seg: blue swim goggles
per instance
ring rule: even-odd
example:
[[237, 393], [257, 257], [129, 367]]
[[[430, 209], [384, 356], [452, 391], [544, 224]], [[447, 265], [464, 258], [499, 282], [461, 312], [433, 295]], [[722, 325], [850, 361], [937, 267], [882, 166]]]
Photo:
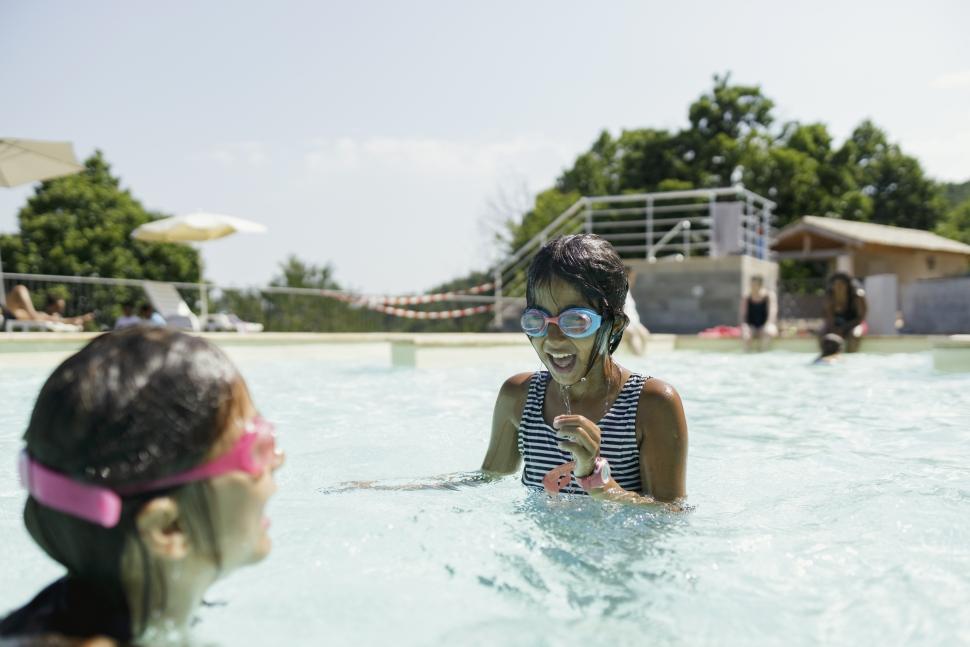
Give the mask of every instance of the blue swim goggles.
[[564, 335], [571, 338], [585, 338], [593, 335], [601, 326], [603, 319], [597, 312], [587, 308], [569, 308], [554, 316], [539, 308], [528, 308], [523, 312], [520, 322], [523, 330], [529, 337], [543, 337], [548, 333], [548, 324], [553, 323], [557, 325]]

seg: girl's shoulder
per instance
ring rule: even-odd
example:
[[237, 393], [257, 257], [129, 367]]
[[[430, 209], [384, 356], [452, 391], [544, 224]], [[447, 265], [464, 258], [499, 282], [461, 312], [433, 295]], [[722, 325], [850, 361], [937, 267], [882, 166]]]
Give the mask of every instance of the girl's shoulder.
[[501, 388], [501, 393], [512, 394], [522, 392], [527, 392], [531, 384], [534, 377], [541, 375], [541, 372], [525, 372], [518, 373], [506, 379]]
[[643, 383], [641, 388], [639, 401], [641, 408], [654, 413], [662, 413], [675, 414], [683, 411], [683, 405], [679, 394], [674, 386], [664, 380], [655, 377], [643, 376]]
[[515, 409], [521, 409], [524, 405], [526, 400], [534, 377], [541, 376], [541, 372], [525, 372], [518, 373], [508, 378], [501, 387], [498, 399], [500, 403], [503, 403]]

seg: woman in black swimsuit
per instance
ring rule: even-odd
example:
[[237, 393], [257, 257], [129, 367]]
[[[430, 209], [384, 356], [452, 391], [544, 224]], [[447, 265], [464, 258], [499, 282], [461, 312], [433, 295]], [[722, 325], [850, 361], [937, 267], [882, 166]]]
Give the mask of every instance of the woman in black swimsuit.
[[774, 336], [777, 332], [775, 321], [776, 317], [775, 301], [772, 294], [763, 287], [763, 276], [755, 275], [751, 278], [749, 294], [740, 301], [740, 321], [745, 350], [762, 350], [765, 339]]

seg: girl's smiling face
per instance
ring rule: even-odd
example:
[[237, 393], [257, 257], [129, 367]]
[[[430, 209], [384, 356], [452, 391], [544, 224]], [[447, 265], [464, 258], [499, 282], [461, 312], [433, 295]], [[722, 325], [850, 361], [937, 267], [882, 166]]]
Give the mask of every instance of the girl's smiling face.
[[[539, 337], [530, 337], [532, 345], [541, 360], [555, 380], [562, 385], [571, 385], [577, 383], [586, 375], [592, 357], [596, 352], [596, 343], [601, 337], [600, 333], [583, 338], [566, 337], [555, 323], [549, 323], [546, 335]], [[592, 303], [573, 285], [554, 277], [549, 283], [536, 290], [534, 302], [529, 306], [539, 308], [554, 316], [569, 308], [586, 308], [596, 311], [600, 310]], [[604, 321], [603, 325], [609, 325]]]

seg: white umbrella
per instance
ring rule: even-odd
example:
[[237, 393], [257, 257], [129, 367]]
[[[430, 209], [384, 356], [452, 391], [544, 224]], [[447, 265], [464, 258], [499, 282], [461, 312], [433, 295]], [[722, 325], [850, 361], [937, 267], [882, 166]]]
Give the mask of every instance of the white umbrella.
[[[169, 242], [192, 243], [218, 239], [238, 232], [253, 233], [264, 233], [267, 227], [258, 223], [227, 215], [199, 212], [161, 219], [144, 224], [136, 228], [131, 235], [135, 239], [154, 242]], [[202, 258], [200, 249], [200, 283], [201, 311], [203, 326], [207, 317], [207, 298], [202, 271]]]
[[[24, 139], [0, 138], [0, 186], [11, 187], [27, 183], [73, 174], [83, 170], [84, 166], [78, 163], [74, 155], [72, 143], [66, 142], [54, 142]], [[0, 304], [5, 304], [5, 288], [3, 280], [2, 259], [0, 259]]]

